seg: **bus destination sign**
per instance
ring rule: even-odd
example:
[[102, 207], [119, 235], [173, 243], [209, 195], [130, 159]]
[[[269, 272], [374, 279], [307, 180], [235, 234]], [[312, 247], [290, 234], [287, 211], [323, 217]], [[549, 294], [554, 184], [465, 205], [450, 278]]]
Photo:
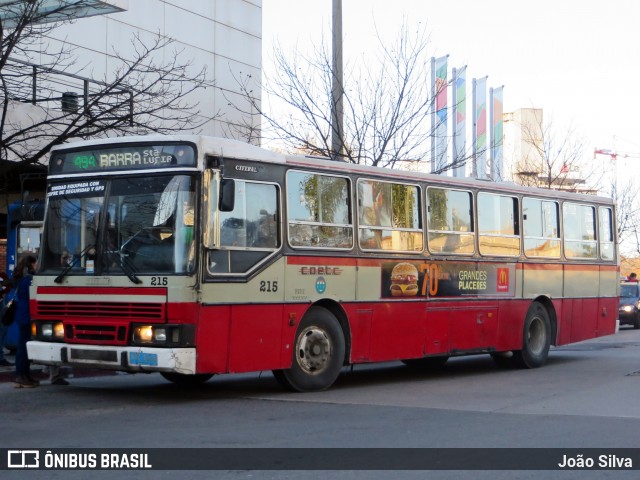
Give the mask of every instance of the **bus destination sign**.
[[126, 147], [108, 148], [99, 148], [91, 150], [62, 151], [53, 153], [50, 163], [50, 174], [69, 173], [99, 172], [146, 169], [167, 168], [185, 166], [194, 167], [196, 162], [195, 150], [192, 145], [182, 144], [163, 144], [159, 145], [134, 145]]

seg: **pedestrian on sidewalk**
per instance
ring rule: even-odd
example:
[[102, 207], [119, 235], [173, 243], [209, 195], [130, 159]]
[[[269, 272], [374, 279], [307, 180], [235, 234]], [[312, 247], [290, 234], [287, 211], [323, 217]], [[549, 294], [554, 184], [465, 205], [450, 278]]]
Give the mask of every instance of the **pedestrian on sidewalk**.
[[[8, 333], [9, 327], [4, 325], [0, 322], [0, 367], [4, 367], [13, 366], [13, 364], [6, 359], [4, 355], [5, 340]], [[8, 292], [9, 288], [6, 284], [7, 277], [5, 273], [0, 271], [0, 301], [4, 306], [4, 298], [6, 293]]]
[[5, 340], [9, 327], [4, 325], [0, 324], [0, 367], [4, 367], [13, 366], [13, 364], [5, 358], [4, 353]]
[[15, 365], [16, 378], [15, 383], [15, 388], [31, 388], [39, 386], [39, 382], [31, 377], [30, 368], [30, 363], [27, 351], [27, 343], [31, 337], [31, 318], [29, 308], [30, 295], [29, 290], [37, 265], [37, 259], [29, 254], [20, 260], [14, 269], [13, 276], [15, 290], [14, 295], [14, 302], [16, 302], [16, 312], [14, 321], [17, 325], [19, 330], [16, 348]]

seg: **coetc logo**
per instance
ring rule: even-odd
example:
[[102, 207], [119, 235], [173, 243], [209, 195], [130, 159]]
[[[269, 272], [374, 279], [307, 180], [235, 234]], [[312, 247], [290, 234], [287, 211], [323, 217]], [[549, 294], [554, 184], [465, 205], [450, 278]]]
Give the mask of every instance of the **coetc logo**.
[[317, 293], [321, 294], [325, 292], [326, 288], [326, 281], [324, 277], [321, 276], [317, 278], [315, 286]]

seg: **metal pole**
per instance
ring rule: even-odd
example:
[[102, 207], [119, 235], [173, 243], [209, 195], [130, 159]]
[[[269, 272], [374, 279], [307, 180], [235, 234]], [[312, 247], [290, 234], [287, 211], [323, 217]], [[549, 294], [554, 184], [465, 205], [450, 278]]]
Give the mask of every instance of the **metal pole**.
[[37, 92], [37, 68], [34, 64], [34, 66], [32, 66], [32, 102], [30, 102], [34, 105], [36, 104]]
[[332, 25], [332, 52], [333, 60], [332, 83], [332, 156], [334, 160], [342, 160], [344, 156], [343, 125], [343, 68], [342, 45], [342, 0], [333, 0]]
[[493, 103], [494, 91], [493, 87], [490, 87], [489, 92], [489, 143], [489, 166], [490, 176], [492, 181], [497, 181], [497, 169], [495, 163], [495, 141], [494, 137], [495, 133], [494, 128], [494, 107]]
[[477, 82], [475, 78], [472, 81], [472, 178], [478, 178], [479, 172], [478, 166], [477, 149], [477, 118], [476, 111], [477, 107], [476, 102], [476, 86]]
[[431, 57], [431, 84], [432, 92], [431, 101], [432, 105], [431, 116], [431, 148], [430, 152], [431, 156], [431, 173], [435, 173], [436, 169], [436, 143], [437, 139], [436, 132], [436, 108], [437, 102], [436, 98], [437, 94], [435, 83], [435, 57]]

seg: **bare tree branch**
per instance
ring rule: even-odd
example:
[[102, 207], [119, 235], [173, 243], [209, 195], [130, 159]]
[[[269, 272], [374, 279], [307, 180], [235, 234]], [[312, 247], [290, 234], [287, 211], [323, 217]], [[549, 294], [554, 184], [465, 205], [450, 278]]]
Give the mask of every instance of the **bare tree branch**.
[[[430, 161], [431, 144], [434, 134], [431, 123], [431, 115], [435, 106], [435, 98], [432, 94], [428, 73], [430, 63], [429, 40], [424, 28], [419, 26], [411, 33], [405, 23], [391, 43], [378, 34], [377, 59], [361, 57], [345, 67], [343, 94], [344, 116], [343, 134], [339, 152], [332, 149], [332, 93], [333, 79], [332, 56], [325, 42], [308, 55], [297, 50], [287, 55], [279, 45], [274, 50], [275, 73], [261, 81], [248, 75], [239, 75], [236, 80], [243, 95], [241, 101], [227, 96], [229, 103], [248, 119], [258, 115], [263, 118], [262, 140], [274, 142], [288, 151], [332, 158], [342, 158], [351, 163], [390, 167]], [[246, 129], [247, 121], [237, 127], [234, 133], [255, 135], [255, 131]], [[263, 105], [252, 92], [261, 87], [264, 101], [270, 99], [270, 104]], [[442, 169], [440, 173], [466, 163], [468, 156]]]
[[[74, 10], [88, 6], [87, 0], [60, 3], [53, 9], [42, 9], [43, 0], [31, 0], [10, 4], [11, 15], [0, 27], [0, 92], [3, 112], [0, 117], [0, 161], [11, 160], [15, 163], [1, 162], [0, 174], [5, 174], [19, 164], [32, 164], [41, 162], [52, 146], [76, 138], [185, 131], [196, 132], [206, 123], [219, 116], [218, 111], [202, 115], [193, 99], [193, 93], [214, 85], [206, 79], [206, 69], [195, 70], [191, 61], [184, 61], [184, 51], [173, 49], [172, 39], [158, 35], [150, 41], [143, 41], [139, 34], [131, 38], [131, 49], [125, 55], [113, 50], [110, 60], [116, 65], [101, 79], [89, 79], [78, 75], [77, 59], [70, 45], [63, 42], [59, 49], [50, 48], [49, 36], [57, 27], [75, 20]], [[64, 107], [65, 95], [71, 96], [71, 106]], [[19, 107], [22, 114], [19, 119], [15, 114]]]
[[573, 127], [562, 129], [557, 128], [551, 120], [543, 124], [542, 116], [538, 116], [535, 121], [521, 125], [523, 142], [529, 150], [523, 153], [523, 158], [517, 158], [513, 163], [513, 176], [516, 182], [523, 185], [551, 189], [570, 191], [595, 193], [598, 189], [603, 176], [595, 170], [594, 165], [590, 165], [585, 161], [584, 141], [577, 134]]

